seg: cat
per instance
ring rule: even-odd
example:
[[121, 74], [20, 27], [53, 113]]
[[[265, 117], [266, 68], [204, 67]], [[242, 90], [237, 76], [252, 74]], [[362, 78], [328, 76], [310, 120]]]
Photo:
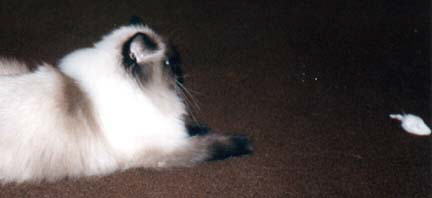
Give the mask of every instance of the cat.
[[182, 95], [183, 83], [181, 64], [177, 51], [166, 40], [134, 16], [129, 24], [117, 28], [90, 47], [76, 50], [62, 58], [57, 66], [42, 64], [34, 68], [12, 59], [0, 59], [0, 157], [0, 182], [5, 183], [37, 182], [44, 181], [51, 182], [66, 178], [76, 178], [88, 176], [100, 176], [132, 168], [151, 168], [188, 167], [201, 162], [218, 160], [252, 153], [252, 147], [248, 138], [240, 135], [226, 135], [210, 132], [207, 127], [193, 126], [186, 123], [187, 109]]

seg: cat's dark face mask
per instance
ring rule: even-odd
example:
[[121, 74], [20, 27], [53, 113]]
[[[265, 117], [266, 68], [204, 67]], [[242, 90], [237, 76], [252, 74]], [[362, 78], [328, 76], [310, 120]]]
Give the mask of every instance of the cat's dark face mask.
[[182, 67], [182, 63], [181, 58], [175, 46], [171, 45], [169, 45], [167, 50], [166, 57], [164, 63], [165, 66], [169, 68], [172, 73], [175, 77], [177, 82], [182, 84], [184, 83], [184, 79]]

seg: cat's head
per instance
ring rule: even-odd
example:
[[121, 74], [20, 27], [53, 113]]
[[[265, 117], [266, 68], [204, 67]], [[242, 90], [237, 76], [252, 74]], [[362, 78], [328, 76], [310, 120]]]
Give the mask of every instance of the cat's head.
[[[181, 84], [183, 80], [180, 59], [176, 50], [164, 39], [147, 26], [141, 23], [138, 18], [132, 18], [131, 23], [116, 29], [103, 37], [100, 41], [95, 43], [93, 47], [76, 50], [62, 59], [59, 66], [62, 71], [73, 78], [87, 90], [91, 94], [98, 91], [111, 92], [115, 95], [117, 90], [126, 89], [129, 87], [134, 90], [134, 94], [144, 94], [154, 102], [158, 107], [164, 111], [178, 111], [177, 115], [185, 113], [183, 101], [179, 95]], [[119, 95], [127, 92], [118, 92]]]
[[180, 57], [176, 49], [162, 37], [156, 33], [149, 27], [143, 24], [139, 17], [132, 17], [128, 25], [118, 28], [111, 33], [103, 37], [101, 41], [95, 44], [95, 47], [104, 51], [112, 51], [117, 60], [121, 60], [121, 64], [125, 72], [132, 77], [139, 83], [144, 86], [157, 82], [167, 83], [171, 85], [175, 82], [179, 83], [183, 82]]

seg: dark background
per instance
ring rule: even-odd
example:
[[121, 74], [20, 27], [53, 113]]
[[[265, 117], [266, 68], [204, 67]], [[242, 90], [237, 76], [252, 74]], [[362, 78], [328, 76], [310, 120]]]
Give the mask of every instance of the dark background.
[[51, 184], [0, 186], [0, 197], [360, 197], [420, 197], [431, 197], [431, 154], [430, 137], [418, 137], [404, 132], [396, 121], [388, 119], [390, 113], [415, 113], [431, 124], [431, 91], [429, 1], [392, 0], [386, 1], [332, 1], [287, 0], [257, 1], [138, 1], [0, 1], [0, 55], [16, 57], [33, 64], [44, 62], [54, 63], [71, 50], [90, 45], [112, 29], [126, 23], [131, 15], [141, 16], [145, 22], [174, 42], [182, 53], [187, 86], [200, 106], [194, 109], [195, 116], [216, 130], [223, 133], [240, 132], [250, 136], [255, 146], [255, 152], [252, 156], [205, 164], [190, 168], [161, 171], [139, 169], [122, 172], [96, 179], [64, 180]]

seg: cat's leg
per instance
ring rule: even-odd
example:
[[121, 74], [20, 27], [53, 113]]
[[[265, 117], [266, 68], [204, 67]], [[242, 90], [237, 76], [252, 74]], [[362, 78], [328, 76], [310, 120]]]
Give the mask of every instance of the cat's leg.
[[204, 160], [209, 161], [223, 160], [227, 158], [234, 157], [251, 154], [253, 150], [251, 144], [249, 140], [246, 136], [241, 135], [225, 136], [221, 135], [211, 134], [212, 135], [201, 136], [202, 139], [197, 141], [203, 141], [207, 146], [208, 157]]
[[182, 145], [175, 149], [171, 149], [170, 151], [162, 150], [153, 150], [150, 152], [145, 153], [137, 166], [144, 167], [150, 167], [161, 168], [174, 167], [191, 166], [200, 162], [222, 160], [227, 158], [240, 156], [250, 154], [252, 153], [252, 147], [249, 139], [244, 136], [234, 135], [236, 136], [228, 136], [212, 133], [214, 134], [192, 136], [187, 139], [185, 144]]
[[226, 136], [214, 134], [208, 134], [211, 130], [207, 125], [203, 124], [189, 124], [187, 127], [188, 134], [191, 136], [203, 136], [202, 138], [194, 137], [194, 138], [199, 140], [192, 140], [195, 141], [202, 141], [210, 146], [209, 150], [210, 156], [206, 160], [210, 161], [217, 160], [222, 160], [226, 158], [248, 154], [252, 153], [252, 147], [249, 140], [246, 136], [237, 135], [231, 136]]

